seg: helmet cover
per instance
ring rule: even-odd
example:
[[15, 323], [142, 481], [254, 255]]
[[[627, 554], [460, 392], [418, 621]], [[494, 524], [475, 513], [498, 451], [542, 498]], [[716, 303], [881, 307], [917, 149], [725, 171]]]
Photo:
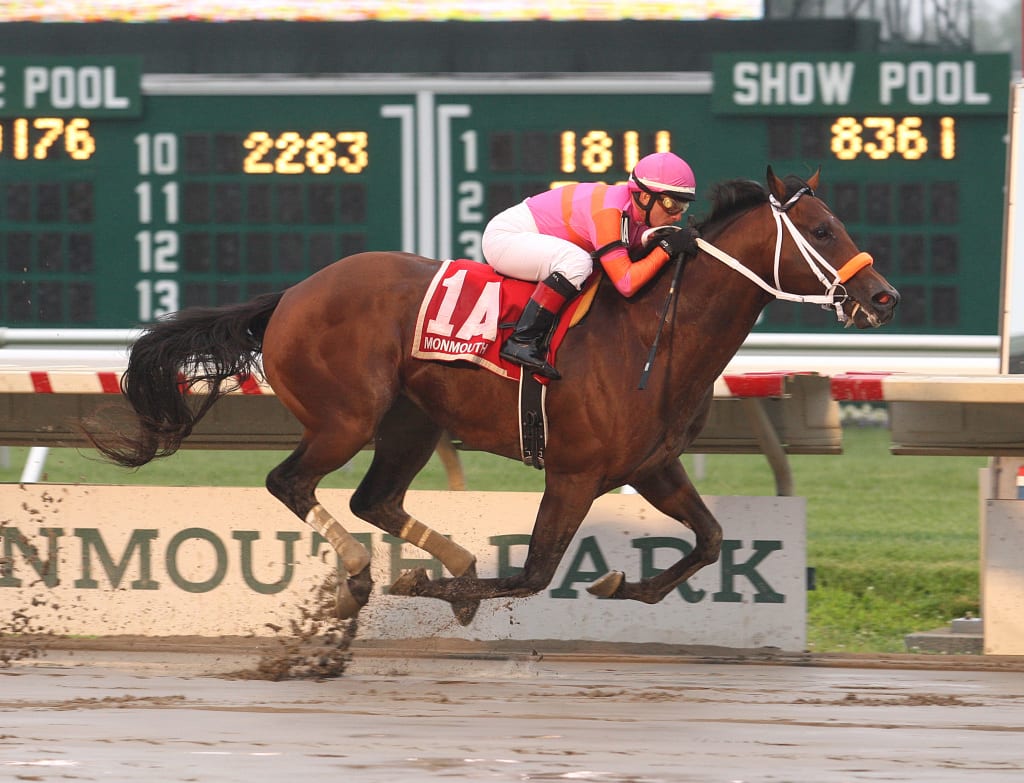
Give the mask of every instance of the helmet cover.
[[691, 168], [683, 159], [671, 152], [649, 154], [637, 162], [629, 178], [629, 186], [631, 190], [657, 194], [664, 194], [685, 201], [695, 200], [696, 186], [695, 178]]

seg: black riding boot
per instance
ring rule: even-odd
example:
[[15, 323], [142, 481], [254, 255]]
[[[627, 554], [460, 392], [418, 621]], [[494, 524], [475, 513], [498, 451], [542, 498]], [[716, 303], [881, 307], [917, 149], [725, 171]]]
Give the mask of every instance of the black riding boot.
[[512, 334], [501, 348], [500, 356], [542, 376], [556, 380], [562, 378], [557, 370], [547, 362], [548, 338], [564, 306], [580, 292], [561, 273], [555, 272], [539, 283], [525, 306]]

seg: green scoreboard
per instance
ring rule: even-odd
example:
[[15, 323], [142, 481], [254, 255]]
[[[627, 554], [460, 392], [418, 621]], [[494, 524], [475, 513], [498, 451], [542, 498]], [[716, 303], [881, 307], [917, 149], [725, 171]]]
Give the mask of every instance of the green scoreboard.
[[[765, 167], [806, 176], [821, 166], [824, 197], [904, 297], [893, 332], [912, 334], [998, 334], [1009, 65], [1006, 55], [749, 55], [716, 57], [713, 72], [519, 78], [461, 76], [444, 78], [150, 75], [133, 58], [0, 59], [0, 324], [17, 328], [128, 328], [188, 306], [229, 303], [285, 287], [341, 257], [365, 250], [403, 249], [434, 257], [480, 258], [480, 235], [490, 215], [555, 183], [585, 180], [622, 181], [639, 156], [668, 149], [686, 157], [697, 173], [699, 194], [719, 180], [740, 177], [763, 180]], [[818, 308], [776, 302], [756, 328], [771, 333], [833, 330], [835, 320]]]

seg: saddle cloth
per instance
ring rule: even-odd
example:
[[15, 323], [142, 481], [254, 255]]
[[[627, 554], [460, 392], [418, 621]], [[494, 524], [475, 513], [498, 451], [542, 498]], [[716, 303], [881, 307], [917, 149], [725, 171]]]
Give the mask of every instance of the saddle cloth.
[[[519, 380], [522, 368], [501, 358], [498, 351], [511, 332], [537, 283], [500, 276], [490, 265], [464, 259], [445, 261], [431, 282], [420, 306], [412, 348], [413, 358], [453, 362], [464, 361], [475, 363], [505, 378]], [[549, 361], [554, 364], [557, 351], [568, 329], [585, 315], [596, 291], [597, 272], [584, 285], [584, 293], [569, 303], [562, 315], [552, 337]]]

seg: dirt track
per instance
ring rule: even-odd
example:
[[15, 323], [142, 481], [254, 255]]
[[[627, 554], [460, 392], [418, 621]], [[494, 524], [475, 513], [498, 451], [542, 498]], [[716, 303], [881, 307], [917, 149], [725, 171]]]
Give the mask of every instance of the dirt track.
[[895, 656], [889, 659], [789, 656], [769, 651], [692, 650], [660, 655], [636, 655], [617, 648], [576, 652], [546, 647], [540, 650], [388, 650], [357, 647], [344, 677], [322, 681], [261, 682], [225, 678], [228, 673], [252, 669], [257, 657], [252, 641], [173, 640], [111, 651], [109, 643], [82, 643], [0, 669], [0, 780], [204, 781], [356, 780], [361, 781], [511, 781], [586, 780], [620, 783], [775, 781], [849, 783], [853, 781], [1019, 781], [1024, 778], [1024, 682], [1019, 659], [944, 659], [937, 656]]

